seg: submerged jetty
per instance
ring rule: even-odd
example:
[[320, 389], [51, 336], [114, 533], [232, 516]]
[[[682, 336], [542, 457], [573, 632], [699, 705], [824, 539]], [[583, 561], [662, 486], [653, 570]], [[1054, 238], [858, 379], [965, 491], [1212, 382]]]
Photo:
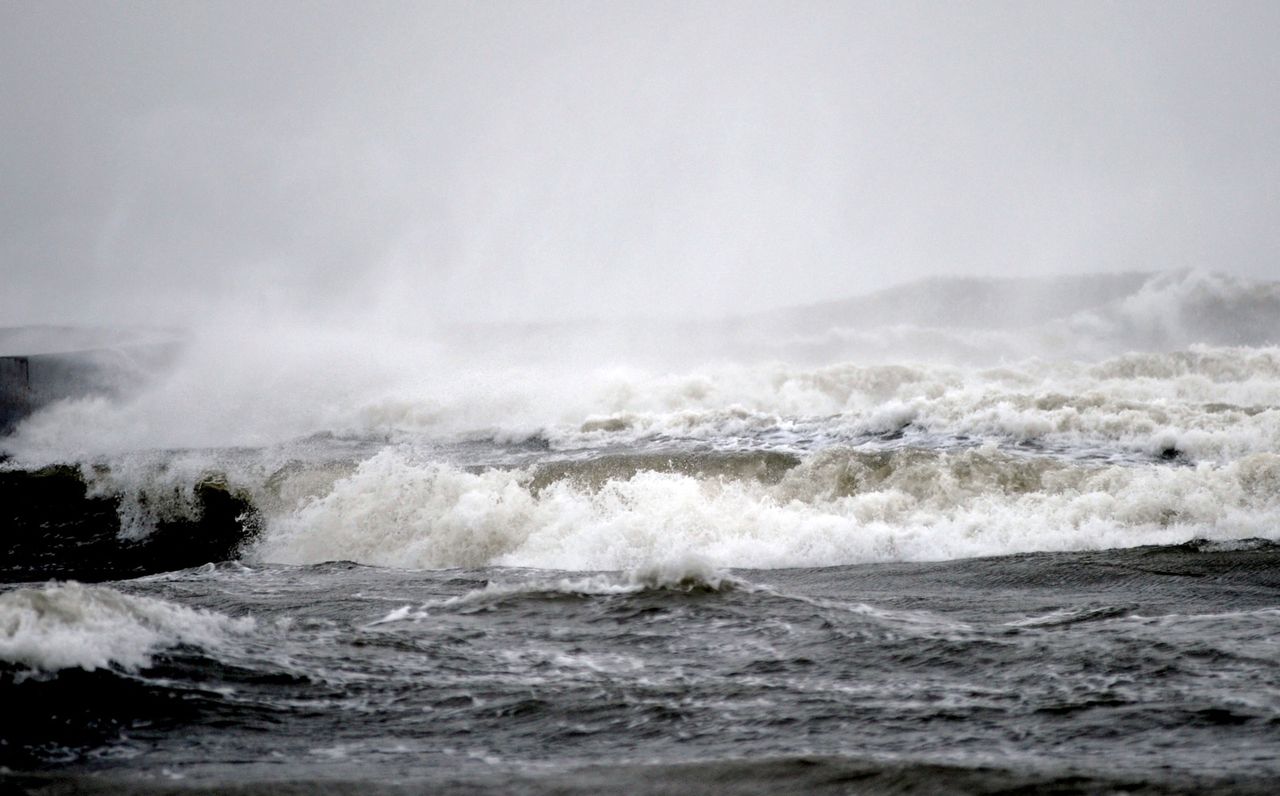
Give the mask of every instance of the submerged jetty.
[[122, 328], [94, 328], [59, 326], [0, 327], [0, 435], [11, 433], [20, 421], [35, 411], [57, 400], [92, 395], [120, 395], [161, 370], [175, 359], [182, 346], [181, 337], [169, 330]]
[[209, 474], [193, 485], [185, 502], [177, 489], [170, 497], [187, 508], [155, 521], [147, 533], [131, 536], [121, 526], [121, 494], [99, 493], [91, 489], [81, 466], [56, 465], [34, 470], [0, 470], [0, 501], [8, 525], [0, 542], [0, 583], [69, 579], [92, 582], [161, 573], [235, 558], [241, 546], [251, 539], [258, 526], [257, 510], [246, 493], [230, 486], [222, 475]]

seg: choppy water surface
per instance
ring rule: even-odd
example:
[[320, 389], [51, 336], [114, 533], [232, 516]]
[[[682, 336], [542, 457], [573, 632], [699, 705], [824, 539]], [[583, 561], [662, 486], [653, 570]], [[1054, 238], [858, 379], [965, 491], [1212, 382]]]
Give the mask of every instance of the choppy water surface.
[[[3, 439], [0, 496], [8, 523], [0, 554], [0, 762], [4, 786], [40, 792], [140, 790], [627, 792], [991, 791], [1022, 788], [1063, 792], [1271, 792], [1280, 772], [1280, 377], [1275, 286], [1244, 288], [1191, 278], [1154, 280], [1114, 304], [1029, 330], [912, 330], [910, 338], [1006, 346], [986, 362], [905, 354], [888, 363], [863, 356], [864, 332], [825, 336], [836, 354], [819, 362], [811, 339], [774, 343], [789, 359], [725, 358], [681, 369], [603, 368], [558, 381], [563, 372], [403, 383], [302, 404], [286, 389], [236, 403], [216, 379], [197, 391], [198, 369], [180, 370], [126, 401], [89, 397], [50, 404]], [[1053, 356], [1027, 356], [1017, 346], [1034, 339], [1065, 342]], [[192, 443], [227, 419], [225, 444]], [[1183, 344], [1181, 329], [1217, 344]]]
[[209, 786], [231, 782], [358, 781], [378, 786], [593, 788], [604, 782], [592, 766], [635, 766], [618, 772], [617, 786], [642, 791], [692, 763], [692, 781], [730, 760], [726, 780], [742, 786], [800, 767], [772, 784], [779, 790], [851, 785], [850, 772], [946, 786], [934, 766], [957, 767], [980, 787], [1077, 781], [1084, 790], [1138, 783], [1170, 789], [1198, 785], [1262, 790], [1277, 776], [1280, 738], [1280, 608], [1280, 548], [1261, 543], [1227, 546], [1204, 544], [1084, 554], [1047, 554], [930, 564], [723, 572], [696, 563], [624, 573], [572, 573], [503, 569], [403, 572], [345, 564], [254, 568], [231, 563], [106, 586], [25, 586], [0, 595], [0, 619], [44, 624], [46, 635], [24, 653], [2, 649], [25, 664], [66, 667], [35, 676], [12, 664], [4, 670], [6, 766], [29, 770]]

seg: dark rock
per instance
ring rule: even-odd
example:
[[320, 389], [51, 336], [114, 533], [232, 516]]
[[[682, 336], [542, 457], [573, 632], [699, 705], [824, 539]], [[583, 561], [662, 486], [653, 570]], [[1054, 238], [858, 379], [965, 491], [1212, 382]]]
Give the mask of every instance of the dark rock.
[[257, 531], [257, 514], [248, 499], [215, 477], [207, 478], [194, 487], [198, 508], [193, 518], [160, 521], [151, 533], [139, 539], [120, 538], [119, 496], [90, 496], [77, 467], [54, 466], [35, 471], [0, 471], [0, 581], [11, 582], [69, 579], [93, 582], [134, 577], [236, 558], [241, 546]]

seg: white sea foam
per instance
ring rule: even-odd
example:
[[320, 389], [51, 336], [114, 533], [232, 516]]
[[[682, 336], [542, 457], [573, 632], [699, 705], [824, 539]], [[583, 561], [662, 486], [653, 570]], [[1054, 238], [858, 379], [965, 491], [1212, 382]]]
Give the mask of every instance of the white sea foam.
[[[267, 523], [255, 553], [269, 561], [312, 562], [338, 558], [402, 567], [511, 565], [574, 569], [629, 569], [668, 555], [706, 555], [718, 565], [773, 567], [1094, 547], [1276, 534], [1276, 490], [1259, 492], [1248, 483], [1273, 483], [1280, 429], [1280, 286], [1185, 272], [1132, 281], [1129, 292], [1085, 309], [1039, 285], [1046, 320], [1033, 327], [988, 323], [973, 308], [952, 312], [955, 328], [925, 330], [936, 339], [950, 335], [986, 356], [928, 356], [912, 343], [882, 362], [858, 348], [876, 335], [900, 336], [905, 326], [846, 328], [856, 345], [809, 358], [812, 340], [793, 350], [786, 331], [795, 318], [742, 325], [743, 335], [769, 334], [770, 344], [726, 348], [723, 357], [617, 359], [539, 355], [547, 341], [571, 338], [572, 328], [496, 338], [508, 359], [467, 361], [472, 349], [420, 357], [412, 346], [379, 350], [364, 362], [361, 345], [336, 335], [305, 341], [292, 334], [239, 362], [245, 340], [223, 349], [208, 339], [194, 347], [209, 360], [180, 371], [131, 403], [89, 398], [56, 404], [30, 418], [4, 444], [12, 468], [79, 460], [92, 493], [119, 496], [125, 535], [143, 535], [156, 521], [196, 511], [193, 484], [213, 472], [250, 496]], [[542, 484], [533, 469], [475, 470], [461, 464], [511, 465], [616, 452], [707, 449], [781, 452], [804, 460], [779, 483], [709, 476], [676, 467], [607, 474], [592, 487], [569, 478]], [[986, 447], [968, 454], [903, 454], [878, 475], [845, 449], [903, 430], [923, 446], [1025, 443], [1052, 451], [1057, 460], [1002, 459]], [[891, 319], [910, 307], [911, 289], [865, 304]], [[918, 286], [943, 310], [976, 287]], [[1179, 467], [1133, 466], [1154, 457], [1176, 457]], [[218, 446], [174, 452], [165, 444]], [[476, 456], [439, 453], [453, 445]]]
[[328, 494], [271, 521], [255, 553], [267, 561], [303, 564], [344, 558], [368, 564], [410, 568], [513, 566], [568, 570], [626, 570], [674, 557], [693, 556], [723, 567], [817, 566], [891, 560], [931, 560], [1041, 550], [1097, 549], [1183, 542], [1190, 539], [1280, 538], [1280, 455], [1254, 454], [1228, 464], [1187, 466], [1080, 466], [1047, 459], [1028, 460], [985, 448], [956, 453], [906, 452], [882, 461], [836, 450], [819, 455], [787, 473], [779, 484], [643, 470], [630, 477], [610, 479], [596, 488], [568, 478], [534, 489], [531, 471], [490, 470], [474, 474], [439, 463], [419, 463], [393, 449], [372, 457]]
[[254, 626], [251, 619], [234, 619], [209, 611], [195, 610], [161, 600], [124, 594], [108, 587], [67, 582], [36, 588], [20, 588], [0, 594], [0, 660], [42, 673], [77, 667], [89, 670], [113, 666], [133, 671], [148, 666], [156, 653], [181, 644], [216, 647], [230, 634], [245, 632]]
[[[883, 323], [863, 328], [854, 307], [838, 315], [832, 344], [814, 342], [812, 331], [788, 331], [806, 323], [807, 313], [697, 327], [490, 329], [442, 341], [366, 335], [332, 329], [272, 327], [223, 330], [196, 337], [177, 370], [126, 401], [86, 398], [57, 402], [27, 419], [3, 447], [19, 459], [69, 461], [144, 449], [275, 445], [319, 433], [370, 438], [487, 434], [497, 439], [517, 439], [537, 433], [565, 444], [587, 443], [620, 427], [640, 433], [719, 433], [832, 415], [849, 429], [910, 421], [936, 430], [1112, 440], [1141, 451], [1170, 443], [1207, 458], [1278, 449], [1280, 420], [1280, 286], [1193, 272], [1157, 275], [1107, 303], [1061, 315], [1075, 300], [1048, 301], [1043, 322], [1032, 322], [1016, 305], [1033, 293], [1043, 305], [1055, 282], [1005, 286], [1009, 313], [1032, 325], [1013, 327], [975, 312], [957, 314], [954, 329], [920, 326], [927, 318], [896, 322], [918, 292], [940, 307], [963, 306], [970, 292], [994, 289], [980, 280], [953, 286], [926, 283], [864, 300], [857, 305]], [[723, 342], [690, 352], [703, 337]], [[602, 341], [618, 338], [617, 351]]]
[[803, 426], [833, 436], [892, 431], [907, 425], [932, 433], [1032, 440], [1067, 446], [1100, 445], [1150, 455], [1172, 447], [1192, 458], [1224, 461], [1247, 453], [1280, 451], [1280, 349], [1198, 348], [1161, 354], [1130, 354], [1095, 364], [1033, 360], [990, 369], [939, 365], [837, 365], [809, 370], [780, 364], [732, 366], [680, 376], [615, 373], [587, 421], [576, 426], [553, 425], [545, 431], [557, 446], [571, 447], [663, 435], [712, 439]]
[[[622, 569], [649, 560], [646, 550], [713, 549], [725, 561], [766, 567], [920, 555], [930, 549], [939, 557], [1040, 548], [1015, 523], [1048, 523], [1039, 543], [1048, 548], [1086, 544], [1080, 530], [1061, 534], [1064, 494], [1047, 494], [1045, 507], [1031, 512], [1029, 495], [1013, 508], [996, 499], [992, 522], [973, 509], [977, 496], [953, 506], [897, 510], [901, 490], [872, 492], [840, 505], [805, 499], [790, 508], [781, 487], [708, 483], [677, 473], [647, 473], [591, 493], [566, 484], [535, 491], [527, 471], [476, 473], [396, 451], [369, 460], [351, 477], [355, 463], [327, 452], [314, 454], [305, 440], [257, 450], [137, 451], [110, 455], [82, 468], [92, 494], [119, 495], [124, 535], [144, 536], [158, 520], [189, 516], [199, 508], [192, 488], [203, 476], [219, 474], [251, 497], [271, 526], [261, 552], [276, 561], [314, 561], [343, 558], [393, 566], [464, 566], [503, 562], [583, 569], [596, 563]], [[716, 447], [791, 451], [819, 463], [825, 450], [856, 444], [861, 436], [909, 428], [918, 433], [1001, 442], [1031, 442], [1078, 455], [1148, 457], [1173, 452], [1197, 466], [1195, 495], [1258, 457], [1280, 453], [1280, 348], [1193, 348], [1177, 352], [1129, 354], [1093, 363], [1029, 361], [989, 369], [942, 365], [839, 365], [805, 368], [775, 363], [718, 366], [683, 374], [653, 374], [633, 369], [611, 369], [592, 390], [555, 404], [552, 420], [541, 426], [529, 415], [495, 425], [483, 434], [502, 443], [537, 433], [555, 450], [626, 449], [653, 439], [675, 438]], [[1075, 503], [1116, 501], [1130, 507], [1169, 503], [1169, 509], [1148, 531], [1124, 517], [1108, 538], [1118, 545], [1180, 539], [1170, 525], [1187, 524], [1232, 537], [1234, 526], [1265, 529], [1268, 506], [1252, 520], [1195, 511], [1162, 494], [1182, 475], [1121, 468], [1113, 488], [1085, 490]], [[367, 406], [360, 410], [363, 439], [392, 437], [406, 450], [448, 435], [431, 421], [382, 416]], [[19, 450], [8, 466], [27, 467], [63, 459], [56, 453]], [[883, 503], [883, 527], [849, 525]], [[946, 522], [957, 523], [956, 539], [927, 540]], [[1155, 497], [1119, 486], [1134, 478], [1150, 483]], [[1015, 541], [1003, 547], [994, 541], [1004, 524]], [[727, 528], [739, 514], [749, 518], [737, 532]], [[558, 538], [566, 552], [549, 553]]]

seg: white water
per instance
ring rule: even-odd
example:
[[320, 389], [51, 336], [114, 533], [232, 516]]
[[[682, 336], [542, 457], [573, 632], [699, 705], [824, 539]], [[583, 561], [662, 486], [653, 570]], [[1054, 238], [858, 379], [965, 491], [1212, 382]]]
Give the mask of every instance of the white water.
[[573, 570], [627, 569], [674, 555], [695, 555], [721, 566], [758, 568], [831, 565], [894, 560], [933, 560], [1029, 551], [1098, 549], [1181, 542], [1189, 539], [1280, 538], [1280, 455], [1258, 453], [1226, 465], [1202, 464], [1194, 467], [1065, 465], [1050, 460], [1026, 461], [982, 448], [962, 453], [910, 453], [885, 477], [836, 450], [816, 456], [775, 485], [646, 470], [592, 489], [565, 479], [533, 491], [528, 471], [491, 470], [475, 474], [437, 463], [419, 464], [392, 450], [375, 455], [325, 495], [275, 519], [255, 552], [265, 560], [300, 564], [339, 559], [404, 568], [476, 567], [494, 565]]
[[[61, 402], [28, 419], [5, 445], [15, 467], [79, 461], [95, 493], [121, 494], [125, 534], [144, 535], [158, 519], [193, 512], [192, 484], [212, 472], [248, 493], [264, 515], [264, 533], [249, 553], [269, 562], [310, 563], [338, 559], [405, 568], [516, 566], [569, 570], [630, 569], [674, 556], [698, 556], [718, 567], [816, 566], [887, 560], [927, 560], [1039, 550], [1071, 550], [1280, 536], [1280, 286], [1188, 272], [1149, 278], [1132, 292], [1083, 310], [1072, 297], [1053, 297], [1053, 281], [1014, 286], [1037, 294], [1044, 321], [1012, 329], [961, 308], [949, 328], [902, 330], [848, 327], [845, 344], [816, 359], [804, 325], [804, 313], [739, 322], [729, 344], [659, 354], [680, 332], [660, 326], [649, 348], [593, 346], [588, 329], [552, 328], [426, 345], [389, 337], [385, 347], [333, 333], [305, 340], [284, 332], [257, 349], [238, 339], [222, 348], [205, 338], [176, 372], [126, 402], [92, 398]], [[803, 461], [777, 483], [673, 469], [539, 483], [534, 465], [618, 452], [708, 450], [788, 452]], [[917, 291], [943, 304], [1004, 283], [959, 288], [926, 283]], [[873, 466], [864, 454], [885, 447], [868, 435], [907, 433], [889, 464]], [[866, 300], [882, 313], [909, 313], [900, 291]]]
[[[619, 327], [574, 326], [420, 331], [414, 335], [336, 327], [301, 327], [245, 317], [198, 332], [183, 362], [165, 377], [124, 401], [89, 398], [61, 402], [29, 418], [3, 446], [9, 453], [28, 460], [72, 460], [139, 450], [273, 445], [320, 433], [365, 437], [403, 434], [438, 437], [472, 434], [517, 438], [535, 433], [571, 436], [589, 421], [616, 417], [644, 434], [711, 424], [724, 431], [721, 415], [764, 415], [763, 421], [841, 414], [838, 423], [873, 424], [903, 416], [937, 426], [984, 433], [1110, 435], [1142, 450], [1166, 443], [1158, 435], [1182, 436], [1204, 456], [1274, 449], [1274, 419], [1210, 418], [1196, 409], [1197, 402], [1268, 408], [1280, 405], [1280, 348], [1280, 304], [1280, 283], [1258, 283], [1192, 272], [1151, 277], [1133, 292], [1081, 311], [1069, 295], [1052, 302], [1053, 280], [1018, 283], [923, 283], [913, 288], [935, 304], [960, 306], [950, 327], [859, 326], [867, 308], [891, 317], [912, 315], [908, 289], [870, 297], [838, 317], [843, 324], [825, 332], [806, 329], [811, 313], [803, 310], [734, 322], [688, 326], [668, 322]], [[1022, 295], [1043, 309], [1042, 322], [1009, 330], [982, 306], [964, 312], [969, 292], [991, 289], [1014, 308]], [[1084, 401], [1074, 411], [1039, 410], [1032, 404], [1054, 394]], [[1137, 402], [1139, 416], [1112, 419]]]
[[195, 610], [161, 600], [124, 594], [108, 587], [67, 582], [36, 588], [19, 588], [0, 594], [0, 660], [38, 673], [78, 667], [90, 671], [100, 668], [117, 667], [132, 671], [149, 666], [155, 653], [182, 644], [213, 647], [230, 635], [247, 631], [253, 624], [252, 619], [234, 619], [209, 611]]

